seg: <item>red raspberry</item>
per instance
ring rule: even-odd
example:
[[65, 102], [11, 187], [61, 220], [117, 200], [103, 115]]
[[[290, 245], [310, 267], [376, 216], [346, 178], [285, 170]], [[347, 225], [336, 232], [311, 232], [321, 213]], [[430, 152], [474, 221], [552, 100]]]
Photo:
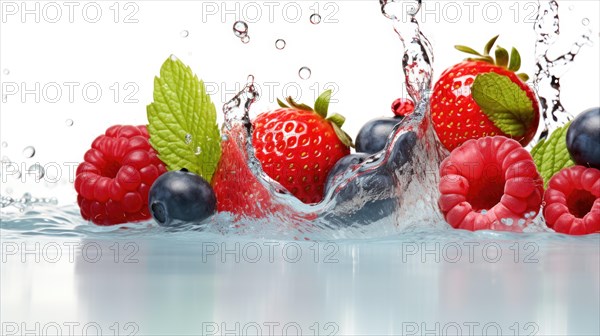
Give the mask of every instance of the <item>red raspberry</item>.
[[442, 163], [440, 170], [441, 178], [439, 188], [441, 194], [438, 204], [446, 220], [452, 227], [470, 230], [493, 229], [518, 231], [535, 217], [540, 210], [543, 192], [543, 183], [530, 154], [517, 141], [500, 136], [469, 140], [454, 150]]
[[399, 117], [404, 117], [410, 114], [414, 111], [414, 103], [411, 99], [397, 98], [393, 103], [391, 107], [392, 110], [395, 115]]
[[110, 225], [134, 221], [149, 219], [150, 215], [148, 209], [148, 194], [150, 187], [157, 177], [166, 172], [166, 167], [160, 160], [148, 140], [149, 136], [145, 126], [126, 126], [116, 125], [107, 129], [104, 135], [100, 135], [93, 141], [92, 146], [84, 155], [84, 161], [78, 167], [76, 172], [75, 187], [78, 194], [77, 200], [83, 218], [99, 225]]
[[581, 166], [576, 166], [563, 169], [551, 178], [544, 196], [545, 207], [544, 208], [544, 214], [547, 225], [552, 228], [557, 232], [575, 235], [579, 235], [600, 232], [600, 171], [593, 168], [588, 168]]

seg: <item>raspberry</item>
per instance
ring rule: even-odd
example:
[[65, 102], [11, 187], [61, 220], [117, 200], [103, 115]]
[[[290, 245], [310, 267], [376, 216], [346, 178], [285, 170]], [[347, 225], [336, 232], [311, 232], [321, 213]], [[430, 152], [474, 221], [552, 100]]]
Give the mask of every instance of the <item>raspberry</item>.
[[116, 125], [107, 129], [104, 135], [100, 135], [93, 141], [92, 146], [84, 155], [84, 161], [78, 167], [76, 173], [75, 188], [78, 194], [77, 200], [82, 217], [99, 225], [110, 225], [134, 221], [149, 219], [150, 215], [148, 209], [148, 195], [150, 187], [156, 178], [167, 170], [148, 141], [149, 136], [145, 126], [126, 126]]
[[575, 235], [579, 235], [600, 232], [600, 170], [578, 166], [575, 166], [563, 169], [553, 176], [548, 183], [548, 188], [544, 195], [544, 215], [547, 225], [552, 228], [557, 232]]
[[543, 192], [543, 183], [530, 154], [517, 141], [500, 136], [469, 140], [454, 150], [442, 163], [440, 170], [441, 178], [439, 188], [441, 194], [438, 204], [446, 220], [452, 227], [470, 230], [493, 229], [518, 230], [517, 224], [521, 226], [532, 220], [540, 210]]

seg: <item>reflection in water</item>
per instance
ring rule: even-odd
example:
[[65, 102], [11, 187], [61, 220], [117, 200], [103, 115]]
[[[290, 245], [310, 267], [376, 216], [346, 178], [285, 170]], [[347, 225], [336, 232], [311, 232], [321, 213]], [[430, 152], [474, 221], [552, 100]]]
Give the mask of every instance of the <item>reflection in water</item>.
[[[367, 241], [349, 241], [330, 243], [224, 239], [199, 233], [169, 234], [159, 238], [108, 237], [83, 240], [55, 239], [61, 246], [64, 242], [79, 243], [71, 263], [65, 250], [58, 262], [22, 263], [18, 256], [8, 255], [1, 266], [1, 300], [3, 321], [97, 322], [106, 335], [116, 321], [122, 333], [127, 335], [126, 322], [134, 322], [139, 335], [196, 334], [225, 328], [255, 334], [257, 324], [266, 335], [269, 325], [279, 331], [288, 323], [290, 335], [298, 325], [304, 334], [313, 334], [310, 328], [319, 328], [322, 335], [337, 330], [337, 334], [407, 334], [413, 327], [452, 331], [456, 323], [466, 335], [470, 322], [479, 321], [479, 326], [470, 326], [481, 333], [485, 323], [496, 323], [505, 334], [513, 334], [511, 327], [520, 329], [520, 334], [528, 334], [533, 326], [538, 328], [538, 334], [597, 334], [599, 329], [599, 275], [600, 235], [573, 238], [552, 234], [467, 233], [453, 230], [453, 233], [411, 234], [371, 243]], [[33, 246], [35, 239], [14, 240]], [[95, 262], [97, 249], [102, 250], [102, 256]]]

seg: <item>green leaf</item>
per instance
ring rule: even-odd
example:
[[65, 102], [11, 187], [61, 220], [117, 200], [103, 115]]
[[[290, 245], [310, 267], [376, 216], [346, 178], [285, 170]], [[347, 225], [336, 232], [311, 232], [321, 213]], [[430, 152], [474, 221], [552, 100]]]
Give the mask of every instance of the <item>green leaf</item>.
[[184, 168], [201, 176], [210, 182], [221, 154], [219, 129], [216, 120], [216, 111], [215, 107], [206, 91], [205, 84], [194, 75], [191, 69], [182, 62], [174, 57], [169, 57], [160, 68], [160, 77], [155, 77], [154, 84], [153, 102], [147, 106], [148, 128], [151, 144], [158, 153], [159, 158], [166, 164], [169, 170], [177, 170]]
[[348, 147], [350, 147], [354, 148], [355, 147], [352, 141], [352, 138], [336, 124], [334, 123], [331, 124], [337, 137], [339, 138], [342, 143]]
[[534, 114], [533, 106], [525, 91], [523, 90], [508, 77], [492, 72], [481, 74], [477, 76], [471, 88], [471, 93], [473, 98], [484, 113], [501, 131], [511, 136], [517, 137], [524, 135], [533, 120]]
[[290, 96], [286, 98], [286, 102], [292, 107], [301, 110], [309, 111], [313, 111], [312, 107], [309, 106], [303, 103], [299, 103], [295, 102], [291, 96]]
[[502, 67], [506, 67], [508, 65], [509, 57], [507, 50], [499, 46], [498, 46], [495, 52], [496, 62], [497, 65]]
[[508, 69], [511, 71], [515, 72], [519, 70], [521, 66], [521, 58], [519, 53], [516, 48], [513, 47], [511, 50], [510, 61]]
[[277, 102], [280, 107], [285, 108], [289, 108], [289, 106], [287, 105], [278, 98], [277, 97]]
[[485, 57], [475, 58], [469, 58], [466, 60], [471, 61], [477, 61], [484, 62], [492, 64], [496, 64], [494, 63], [494, 59], [488, 56], [483, 56]]
[[454, 48], [462, 52], [478, 56], [482, 56], [480, 53], [473, 49], [467, 46], [459, 45], [455, 45]]
[[314, 109], [321, 117], [326, 118], [328, 113], [328, 109], [332, 92], [332, 90], [326, 90], [319, 96], [315, 102], [314, 107]]
[[327, 118], [327, 120], [333, 123], [339, 127], [341, 128], [345, 122], [346, 118], [343, 116], [337, 113], [334, 113], [334, 114]]
[[494, 37], [489, 41], [487, 43], [484, 48], [484, 55], [488, 56], [492, 48], [499, 36], [500, 35], [497, 35]]
[[529, 76], [525, 73], [520, 73], [516, 75], [524, 82], [527, 82], [529, 80]]
[[541, 141], [532, 149], [531, 153], [538, 170], [540, 173], [544, 181], [546, 186], [551, 177], [561, 170], [568, 167], [575, 165], [571, 158], [566, 146], [566, 135], [570, 122], [562, 127], [554, 131], [549, 137], [550, 138]]

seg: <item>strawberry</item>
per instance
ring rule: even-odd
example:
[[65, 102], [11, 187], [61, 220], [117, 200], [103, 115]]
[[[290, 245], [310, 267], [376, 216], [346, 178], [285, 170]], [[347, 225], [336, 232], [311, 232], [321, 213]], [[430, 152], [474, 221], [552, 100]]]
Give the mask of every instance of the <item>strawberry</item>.
[[338, 160], [350, 153], [351, 139], [340, 127], [346, 119], [338, 114], [334, 114], [328, 118], [327, 113], [331, 91], [327, 90], [316, 100], [314, 109], [304, 104], [298, 104], [288, 97], [287, 101], [289, 106], [279, 101], [281, 108], [259, 115], [253, 122], [254, 129], [252, 140], [257, 159], [261, 162], [264, 172], [279, 183], [300, 200], [305, 203], [317, 203], [322, 200], [324, 187], [329, 172]]
[[495, 60], [488, 54], [499, 36], [495, 36], [487, 43], [483, 54], [465, 46], [456, 46], [456, 49], [476, 56], [453, 66], [444, 71], [434, 87], [430, 102], [433, 125], [440, 141], [450, 151], [470, 139], [499, 135], [514, 139], [523, 145], [528, 144], [536, 133], [539, 121], [539, 106], [536, 96], [529, 86], [524, 83], [529, 77], [524, 73], [517, 74], [521, 61], [517, 50], [512, 48], [510, 57], [505, 49], [498, 46], [495, 52]]
[[[242, 130], [238, 128], [231, 131], [221, 145], [223, 155], [220, 160], [212, 180], [212, 184], [217, 200], [217, 210], [220, 212], [226, 211], [238, 215], [242, 215], [253, 218], [261, 218], [270, 213], [274, 213], [280, 211], [281, 207], [273, 203], [268, 191], [257, 179], [248, 166], [247, 155], [241, 148], [245, 148], [245, 139], [234, 136], [234, 134], [243, 134]], [[242, 141], [242, 144], [238, 144], [237, 141]]]

